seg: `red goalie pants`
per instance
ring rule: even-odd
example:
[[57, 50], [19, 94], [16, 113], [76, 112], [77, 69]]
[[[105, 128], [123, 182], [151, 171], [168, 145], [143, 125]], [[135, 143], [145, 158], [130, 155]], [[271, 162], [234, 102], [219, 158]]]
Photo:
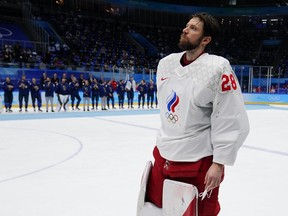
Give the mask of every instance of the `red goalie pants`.
[[[151, 171], [147, 187], [147, 195], [146, 200], [153, 203], [158, 207], [162, 208], [162, 198], [163, 184], [165, 179], [169, 179], [186, 183], [192, 184], [197, 187], [199, 193], [204, 192], [205, 188], [204, 182], [205, 176], [212, 163], [213, 158], [212, 156], [206, 157], [196, 162], [177, 162], [167, 161], [166, 159], [162, 158], [157, 147], [154, 148], [153, 155], [155, 159], [154, 165]], [[207, 196], [202, 202], [201, 199], [198, 199], [198, 216], [216, 216], [220, 211], [220, 205], [218, 199], [219, 187], [212, 190], [213, 191], [209, 199]]]

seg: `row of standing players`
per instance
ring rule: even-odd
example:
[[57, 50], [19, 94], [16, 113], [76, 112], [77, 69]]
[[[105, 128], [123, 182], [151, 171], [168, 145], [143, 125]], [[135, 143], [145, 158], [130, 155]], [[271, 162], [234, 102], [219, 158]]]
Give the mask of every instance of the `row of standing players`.
[[[133, 108], [134, 94], [137, 90], [138, 94], [138, 108], [144, 108], [146, 96], [147, 95], [147, 108], [153, 108], [154, 100], [155, 100], [156, 109], [158, 104], [157, 95], [157, 88], [152, 79], [146, 84], [145, 80], [143, 80], [137, 85], [132, 76], [128, 81], [121, 80], [115, 85], [111, 80], [107, 82], [107, 81], [100, 82], [95, 78], [90, 82], [87, 80], [83, 80], [83, 83], [79, 83], [78, 79], [73, 75], [69, 83], [66, 78], [62, 78], [60, 82], [55, 83], [51, 82], [51, 78], [47, 77], [42, 84], [37, 82], [36, 78], [32, 78], [30, 83], [24, 74], [17, 83], [19, 91], [19, 112], [22, 112], [23, 100], [24, 102], [25, 111], [28, 112], [29, 93], [31, 93], [32, 105], [35, 112], [36, 110], [36, 100], [37, 102], [37, 107], [39, 112], [42, 112], [42, 106], [41, 91], [45, 91], [46, 108], [46, 112], [48, 112], [49, 104], [51, 108], [51, 112], [54, 112], [54, 106], [53, 102], [54, 94], [55, 93], [57, 97], [58, 106], [58, 112], [63, 108], [64, 112], [68, 109], [69, 97], [71, 98], [71, 105], [72, 109], [80, 110], [79, 106], [81, 101], [80, 92], [83, 92], [83, 111], [90, 111], [90, 100], [92, 103], [92, 110], [98, 110], [99, 98], [101, 101], [101, 109], [104, 110], [110, 109], [110, 102], [111, 100], [112, 109], [116, 109], [115, 105], [114, 92], [117, 91], [119, 109], [124, 109], [124, 99], [126, 94], [128, 101], [128, 108]], [[2, 88], [4, 92], [4, 101], [6, 112], [12, 112], [13, 92], [17, 86], [14, 85], [8, 76], [2, 84]]]

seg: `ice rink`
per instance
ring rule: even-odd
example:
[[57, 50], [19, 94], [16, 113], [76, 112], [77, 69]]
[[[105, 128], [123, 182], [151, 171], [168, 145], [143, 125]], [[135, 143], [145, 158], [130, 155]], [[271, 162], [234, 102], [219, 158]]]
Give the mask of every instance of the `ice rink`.
[[[159, 124], [158, 110], [131, 110], [127, 110], [83, 112], [37, 113], [31, 112], [19, 114], [16, 110], [12, 114], [1, 113], [0, 119], [0, 216], [135, 216], [137, 199], [142, 172], [147, 161], [152, 159], [152, 153]], [[250, 134], [239, 152], [236, 164], [232, 167], [226, 167], [226, 176], [220, 190], [221, 211], [220, 216], [256, 216], [287, 215], [288, 173], [288, 107], [280, 107], [247, 105], [251, 128]]]

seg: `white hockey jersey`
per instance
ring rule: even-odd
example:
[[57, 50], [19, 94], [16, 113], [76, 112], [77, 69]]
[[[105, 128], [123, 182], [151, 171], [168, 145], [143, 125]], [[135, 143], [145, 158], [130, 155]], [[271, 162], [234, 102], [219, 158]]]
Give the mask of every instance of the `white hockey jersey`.
[[198, 57], [195, 61], [188, 65], [183, 67], [179, 61], [185, 52], [169, 55], [160, 61], [157, 70], [157, 76], [158, 100], [160, 109], [161, 125], [157, 138], [156, 143], [162, 157], [168, 160], [175, 161], [197, 161], [202, 158], [208, 156], [213, 155], [214, 162], [226, 165], [233, 165], [240, 147], [243, 143], [249, 132], [249, 124], [240, 87], [235, 74], [232, 69], [228, 60], [222, 57], [205, 53]]

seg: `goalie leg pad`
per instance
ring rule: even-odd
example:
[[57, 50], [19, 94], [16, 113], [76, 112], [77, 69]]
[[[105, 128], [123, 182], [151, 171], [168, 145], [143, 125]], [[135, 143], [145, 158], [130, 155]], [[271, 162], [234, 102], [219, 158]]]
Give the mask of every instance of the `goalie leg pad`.
[[152, 203], [148, 202], [145, 202], [146, 192], [150, 173], [153, 166], [150, 160], [146, 165], [145, 169], [143, 173], [141, 182], [137, 208], [137, 216], [197, 216], [197, 202], [198, 192], [196, 187], [190, 184], [169, 180], [168, 179], [164, 181], [163, 192], [163, 210]]
[[146, 190], [149, 178], [150, 173], [153, 166], [151, 161], [148, 161], [145, 168], [143, 173], [142, 176], [140, 187], [140, 191], [138, 196], [137, 211], [137, 216], [143, 215], [141, 214], [142, 210], [145, 204]]
[[198, 202], [198, 191], [196, 187], [190, 184], [185, 183], [166, 179], [164, 182], [163, 193], [163, 216], [198, 216], [198, 208], [197, 210]]
[[[153, 153], [155, 160], [154, 166], [151, 171], [147, 188], [146, 196], [146, 200], [153, 203], [161, 209], [163, 205], [162, 201], [164, 200], [163, 195], [164, 182], [166, 178], [167, 179], [182, 182], [196, 186], [199, 192], [203, 192], [205, 189], [205, 185], [204, 183], [206, 174], [212, 163], [213, 158], [210, 156], [204, 158], [197, 162], [186, 163], [176, 162], [171, 162], [171, 160], [169, 164], [166, 164], [166, 160], [160, 155], [159, 151], [156, 146]], [[213, 190], [210, 198], [205, 198], [203, 201], [199, 200], [198, 205], [198, 215], [211, 215], [215, 216], [220, 212], [220, 207], [218, 199], [219, 186]]]

